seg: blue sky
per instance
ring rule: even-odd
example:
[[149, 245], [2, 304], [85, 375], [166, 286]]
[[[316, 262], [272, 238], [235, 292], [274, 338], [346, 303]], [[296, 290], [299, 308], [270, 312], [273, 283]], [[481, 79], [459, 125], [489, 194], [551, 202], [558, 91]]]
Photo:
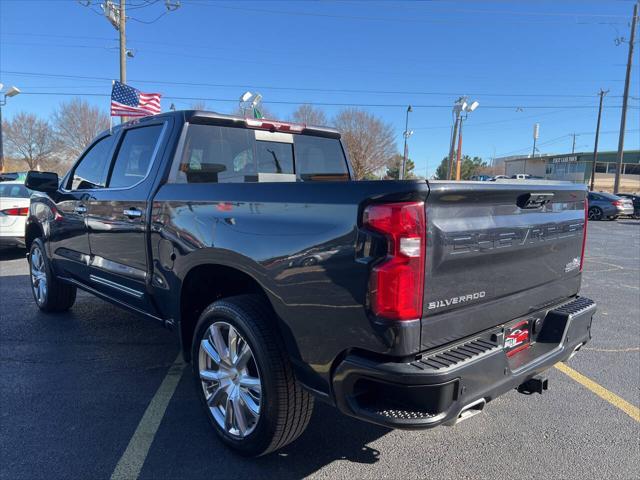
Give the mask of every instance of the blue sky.
[[[540, 151], [561, 153], [571, 151], [572, 133], [578, 133], [576, 151], [591, 151], [593, 146], [599, 88], [609, 89], [603, 116], [601, 150], [616, 150], [628, 44], [616, 45], [615, 38], [628, 37], [633, 1], [427, 2], [371, 2], [349, 1], [296, 2], [215, 2], [203, 0], [183, 0], [181, 8], [152, 22], [164, 12], [163, 1], [127, 12], [133, 18], [127, 23], [128, 45], [136, 54], [128, 63], [128, 83], [144, 91], [161, 91], [165, 110], [173, 100], [178, 108], [187, 108], [197, 100], [179, 100], [174, 97], [205, 98], [209, 109], [228, 113], [236, 107], [239, 95], [249, 87], [262, 93], [268, 110], [285, 119], [299, 103], [360, 104], [394, 126], [400, 151], [406, 105], [414, 105], [409, 127], [415, 131], [409, 149], [419, 174], [432, 173], [449, 148], [452, 102], [464, 93], [481, 103], [465, 124], [463, 152], [489, 159], [493, 156], [531, 152], [533, 123], [540, 122]], [[10, 99], [2, 114], [7, 118], [22, 110], [48, 116], [66, 96], [49, 94], [109, 94], [111, 78], [118, 78], [117, 31], [98, 13], [98, 2], [94, 0], [93, 11], [72, 0], [0, 0], [0, 83], [19, 86], [25, 94]], [[640, 149], [640, 64], [636, 47], [625, 149]], [[108, 97], [86, 96], [87, 100], [108, 111]], [[322, 106], [330, 117], [343, 107]], [[127, 0], [131, 6], [140, 6], [146, 0]]]

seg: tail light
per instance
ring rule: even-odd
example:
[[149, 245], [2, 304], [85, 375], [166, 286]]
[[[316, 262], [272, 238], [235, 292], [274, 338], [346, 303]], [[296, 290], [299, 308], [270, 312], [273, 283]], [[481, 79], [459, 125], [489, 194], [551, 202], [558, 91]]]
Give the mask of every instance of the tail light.
[[396, 320], [408, 320], [420, 318], [422, 314], [424, 283], [426, 230], [426, 220], [423, 202], [403, 202], [371, 205], [364, 210], [363, 223], [365, 227], [385, 235], [388, 241], [387, 256], [384, 261], [373, 268], [369, 286], [372, 311], [378, 316]]
[[11, 216], [27, 216], [29, 211], [29, 207], [25, 207], [23, 208], [13, 208], [2, 210], [0, 212], [6, 215]]
[[248, 128], [273, 131], [293, 133], [299, 133], [303, 131], [306, 125], [274, 121], [273, 120], [257, 119], [246, 118], [245, 123]]
[[584, 263], [585, 251], [587, 235], [588, 217], [588, 199], [585, 195], [584, 204], [584, 217], [583, 238], [582, 245], [579, 271], [582, 272]]
[[613, 205], [617, 207], [619, 207], [623, 206], [623, 202], [619, 200], [616, 200], [612, 202], [612, 206]]

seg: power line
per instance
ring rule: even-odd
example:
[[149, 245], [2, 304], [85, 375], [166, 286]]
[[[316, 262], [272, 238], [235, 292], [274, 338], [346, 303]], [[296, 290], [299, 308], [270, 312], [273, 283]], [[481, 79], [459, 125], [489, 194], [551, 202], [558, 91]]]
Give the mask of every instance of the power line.
[[[384, 108], [388, 107], [397, 108], [399, 107], [406, 108], [406, 103], [399, 103], [395, 104], [385, 103], [380, 103], [330, 102], [298, 101], [271, 100], [263, 102], [269, 104], [298, 105], [306, 104], [310, 105], [323, 106], [362, 107], [373, 107]], [[577, 105], [558, 106], [556, 105], [531, 106], [497, 105], [484, 105], [482, 109], [514, 109], [518, 108], [529, 109], [577, 109], [594, 108], [593, 106]], [[39, 95], [62, 96], [86, 96], [109, 97], [109, 94], [81, 92], [22, 92], [23, 95]], [[210, 98], [208, 97], [185, 97], [166, 95], [166, 98], [181, 100], [196, 100], [226, 102], [233, 102], [237, 103], [237, 99]], [[417, 108], [451, 108], [451, 105], [445, 104], [413, 104], [412, 107]], [[619, 106], [608, 106], [607, 108], [622, 108]]]
[[[326, 18], [352, 20], [371, 21], [388, 22], [444, 24], [453, 23], [460, 24], [460, 18], [441, 19], [431, 18], [399, 17], [377, 17], [353, 15], [343, 15], [330, 13], [326, 13], [295, 11], [289, 11], [268, 9], [240, 7], [225, 5], [214, 4], [207, 2], [199, 2], [195, 0], [189, 3], [218, 9], [233, 10], [240, 11], [244, 13], [248, 12], [273, 15], [281, 15]], [[559, 22], [550, 22], [546, 20], [536, 21], [521, 20], [517, 21], [509, 20], [509, 23], [524, 24], [539, 24], [544, 23], [567, 24], [563, 21]], [[606, 24], [624, 24], [624, 22], [576, 22], [576, 24], [583, 25]]]
[[[196, 86], [222, 88], [248, 88], [269, 90], [318, 92], [339, 93], [354, 94], [352, 93], [371, 94], [419, 95], [424, 96], [457, 96], [459, 92], [418, 91], [400, 90], [342, 89], [303, 87], [244, 84], [233, 84], [190, 82], [151, 80], [132, 80], [139, 83], [149, 83], [165, 85]], [[560, 98], [591, 98], [596, 99], [598, 95], [576, 94], [549, 94], [535, 93], [515, 94], [484, 92], [466, 92], [470, 95], [476, 96], [495, 97]], [[110, 77], [103, 77], [48, 73], [1, 70], [0, 72], [6, 74], [43, 77], [70, 78], [90, 80], [111, 81]], [[613, 98], [622, 96], [610, 96]]]
[[[553, 144], [568, 138], [574, 134], [566, 134], [561, 136], [557, 137], [538, 144], [537, 147]], [[501, 157], [506, 156], [523, 151], [529, 150], [530, 146], [529, 146], [496, 155], [496, 157]], [[617, 130], [606, 131], [600, 132], [600, 134], [616, 134], [620, 132]], [[595, 135], [596, 132], [582, 132], [578, 135]], [[629, 129], [631, 130], [626, 130], [626, 132], [640, 132], [640, 129]]]

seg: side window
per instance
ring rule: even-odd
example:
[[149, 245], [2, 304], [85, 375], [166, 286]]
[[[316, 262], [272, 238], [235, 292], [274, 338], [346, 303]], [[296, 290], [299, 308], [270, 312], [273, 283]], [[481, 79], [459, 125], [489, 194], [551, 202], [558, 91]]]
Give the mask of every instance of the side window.
[[189, 125], [185, 146], [176, 177], [176, 181], [180, 183], [241, 183], [247, 181], [255, 181], [256, 175], [256, 165], [254, 147], [254, 132], [248, 129], [206, 125]]
[[109, 188], [117, 188], [128, 187], [136, 184], [145, 178], [148, 172], [154, 151], [164, 125], [152, 125], [154, 126], [143, 127], [132, 129], [125, 132], [116, 157], [108, 185]]
[[296, 171], [303, 181], [344, 181], [349, 180], [348, 170], [344, 153], [340, 144], [339, 140], [330, 138], [318, 137], [307, 135], [295, 135], [294, 139], [296, 159]]
[[72, 190], [79, 190], [96, 188], [100, 188], [105, 186], [110, 160], [109, 154], [113, 145], [114, 137], [110, 135], [96, 142], [83, 157], [80, 162], [75, 168], [70, 180], [71, 185], [67, 186]]

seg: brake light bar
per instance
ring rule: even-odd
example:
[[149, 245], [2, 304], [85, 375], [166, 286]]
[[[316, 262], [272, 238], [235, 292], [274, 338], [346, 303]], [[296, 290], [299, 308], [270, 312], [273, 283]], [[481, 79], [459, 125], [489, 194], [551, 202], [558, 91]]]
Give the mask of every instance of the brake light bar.
[[29, 212], [29, 207], [25, 207], [23, 208], [13, 208], [2, 210], [0, 212], [6, 215], [11, 216], [27, 216]]
[[393, 320], [410, 320], [420, 318], [422, 314], [424, 283], [426, 233], [426, 218], [423, 202], [399, 202], [397, 203], [377, 204], [368, 206], [364, 211], [363, 224], [366, 228], [386, 235], [388, 243], [387, 258], [372, 268], [369, 287], [371, 308], [376, 315]]
[[291, 133], [301, 133], [306, 127], [306, 125], [275, 121], [274, 120], [258, 119], [246, 118], [245, 123], [248, 128]]

